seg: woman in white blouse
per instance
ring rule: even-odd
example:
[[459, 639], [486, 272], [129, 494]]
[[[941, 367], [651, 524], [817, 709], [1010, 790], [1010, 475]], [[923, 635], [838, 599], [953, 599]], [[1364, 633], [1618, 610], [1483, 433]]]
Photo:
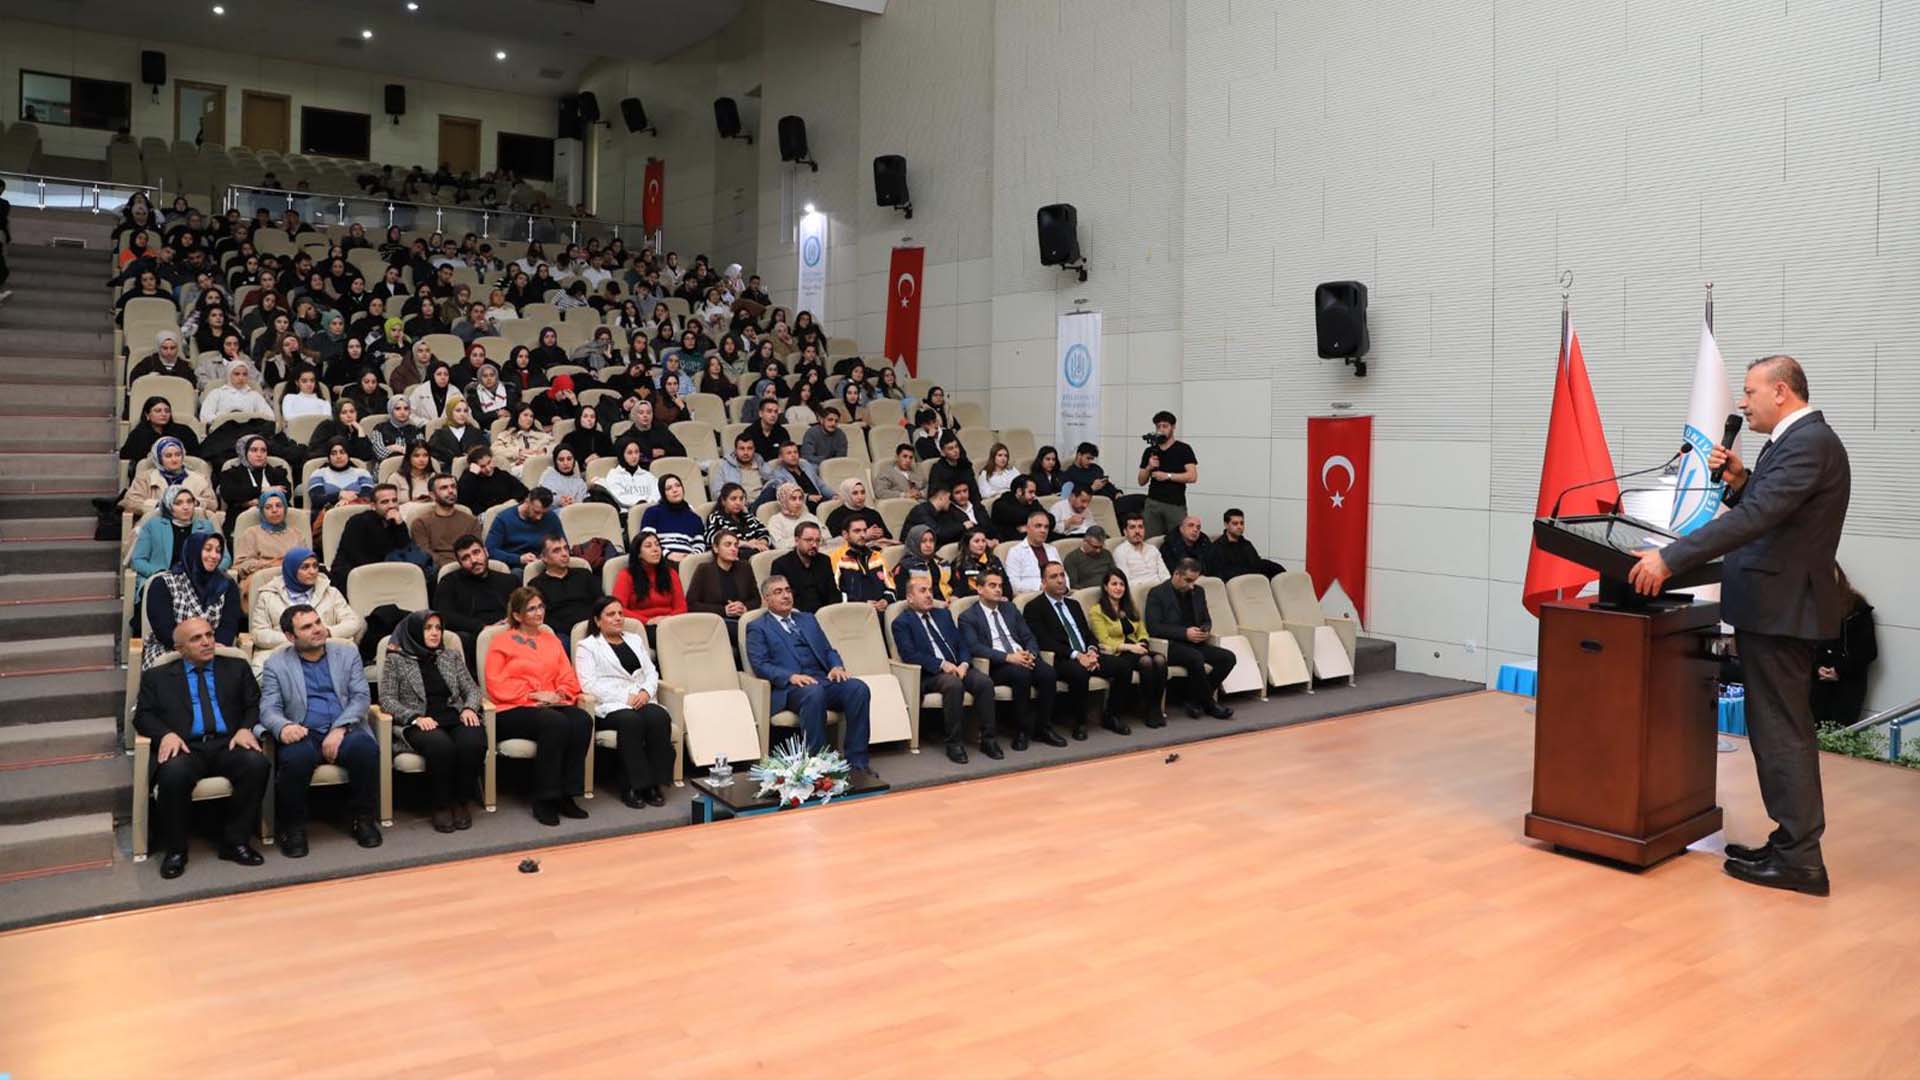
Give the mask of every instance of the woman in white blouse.
[[226, 373], [226, 383], [211, 390], [200, 401], [200, 418], [202, 423], [211, 427], [214, 419], [222, 414], [234, 412], [260, 413], [272, 416], [273, 410], [270, 401], [252, 384], [253, 370], [251, 362], [243, 357], [229, 361]]
[[643, 633], [629, 633], [621, 602], [609, 596], [600, 596], [586, 633], [574, 648], [574, 664], [582, 692], [594, 698], [598, 729], [616, 732], [616, 748], [623, 770], [622, 801], [630, 808], [665, 805], [663, 787], [671, 781], [675, 752], [670, 714], [653, 699], [658, 687], [658, 676]]
[[781, 483], [777, 491], [779, 510], [768, 518], [766, 524], [774, 549], [791, 549], [794, 545], [794, 534], [798, 527], [807, 523], [820, 525], [818, 518], [806, 508], [803, 491], [798, 484], [791, 482]]
[[604, 476], [594, 481], [592, 487], [605, 493], [623, 513], [644, 502], [651, 504], [660, 502], [660, 491], [657, 479], [650, 471], [644, 458], [644, 451], [636, 440], [626, 439], [617, 447], [618, 463]]
[[996, 442], [991, 447], [987, 465], [978, 475], [979, 490], [978, 499], [982, 503], [989, 498], [1006, 493], [1010, 488], [1014, 479], [1021, 474], [1012, 467], [1009, 448], [1003, 443]]
[[320, 395], [318, 388], [318, 377], [312, 369], [306, 368], [299, 371], [291, 388], [281, 397], [281, 414], [283, 421], [288, 422], [304, 417], [313, 416], [324, 418], [331, 416], [331, 407], [326, 399]]

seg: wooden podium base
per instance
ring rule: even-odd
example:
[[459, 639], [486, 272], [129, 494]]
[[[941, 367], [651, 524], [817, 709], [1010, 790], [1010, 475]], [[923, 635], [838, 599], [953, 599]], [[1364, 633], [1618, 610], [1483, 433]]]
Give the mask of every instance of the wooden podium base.
[[1639, 611], [1613, 610], [1578, 601], [1543, 605], [1541, 611], [1533, 805], [1525, 820], [1525, 835], [1564, 848], [1637, 867], [1649, 866], [1722, 828], [1722, 810], [1716, 805], [1718, 660], [1708, 653], [1704, 639], [1718, 630], [1719, 605], [1703, 603]]

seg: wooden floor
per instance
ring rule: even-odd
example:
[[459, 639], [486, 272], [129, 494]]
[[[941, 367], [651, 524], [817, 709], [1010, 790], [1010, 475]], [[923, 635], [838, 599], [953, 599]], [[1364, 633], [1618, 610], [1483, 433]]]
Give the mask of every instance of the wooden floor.
[[[165, 908], [0, 936], [0, 1070], [16, 1077], [710, 1077], [767, 1075], [869, 1077], [1794, 1077], [1913, 1076], [1920, 1071], [1920, 832], [1920, 775], [1831, 756], [1825, 760], [1834, 898], [1824, 901], [1743, 886], [1722, 875], [1717, 854], [1696, 850], [1640, 876], [1552, 853], [1519, 835], [1529, 796], [1531, 722], [1519, 698], [1484, 694], [1183, 747], [1171, 765], [1157, 752], [922, 790], [839, 807], [548, 849], [535, 876], [501, 857]], [[1721, 759], [1721, 799], [1735, 840], [1765, 833], [1745, 745]]]

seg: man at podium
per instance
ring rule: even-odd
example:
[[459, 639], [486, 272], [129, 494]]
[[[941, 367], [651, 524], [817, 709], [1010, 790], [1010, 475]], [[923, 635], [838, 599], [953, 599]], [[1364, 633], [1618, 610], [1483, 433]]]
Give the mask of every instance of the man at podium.
[[1641, 594], [1657, 595], [1670, 577], [1724, 555], [1721, 602], [1724, 620], [1733, 625], [1746, 679], [1747, 724], [1763, 802], [1777, 827], [1759, 848], [1727, 843], [1726, 873], [1745, 882], [1825, 897], [1830, 887], [1819, 845], [1825, 822], [1809, 678], [1818, 642], [1837, 637], [1849, 600], [1836, 577], [1835, 555], [1849, 502], [1850, 474], [1847, 451], [1819, 412], [1810, 406], [1806, 375], [1796, 359], [1778, 354], [1753, 362], [1746, 372], [1740, 407], [1754, 431], [1769, 436], [1750, 470], [1731, 447], [1714, 449], [1708, 463], [1724, 471], [1724, 514], [1663, 549], [1644, 552], [1628, 577]]

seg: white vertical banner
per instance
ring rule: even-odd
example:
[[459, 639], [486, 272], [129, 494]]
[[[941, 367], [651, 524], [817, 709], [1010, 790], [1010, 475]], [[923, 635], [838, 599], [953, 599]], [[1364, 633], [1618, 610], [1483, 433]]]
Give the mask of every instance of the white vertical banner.
[[1057, 379], [1055, 445], [1068, 448], [1061, 453], [1065, 458], [1080, 441], [1098, 442], [1101, 414], [1101, 373], [1100, 368], [1102, 316], [1099, 312], [1076, 311], [1060, 315], [1058, 320], [1056, 366]]
[[797, 235], [797, 249], [798, 269], [794, 315], [801, 311], [811, 311], [816, 324], [824, 326], [827, 321], [825, 299], [828, 271], [827, 215], [816, 210], [805, 214], [800, 218]]

